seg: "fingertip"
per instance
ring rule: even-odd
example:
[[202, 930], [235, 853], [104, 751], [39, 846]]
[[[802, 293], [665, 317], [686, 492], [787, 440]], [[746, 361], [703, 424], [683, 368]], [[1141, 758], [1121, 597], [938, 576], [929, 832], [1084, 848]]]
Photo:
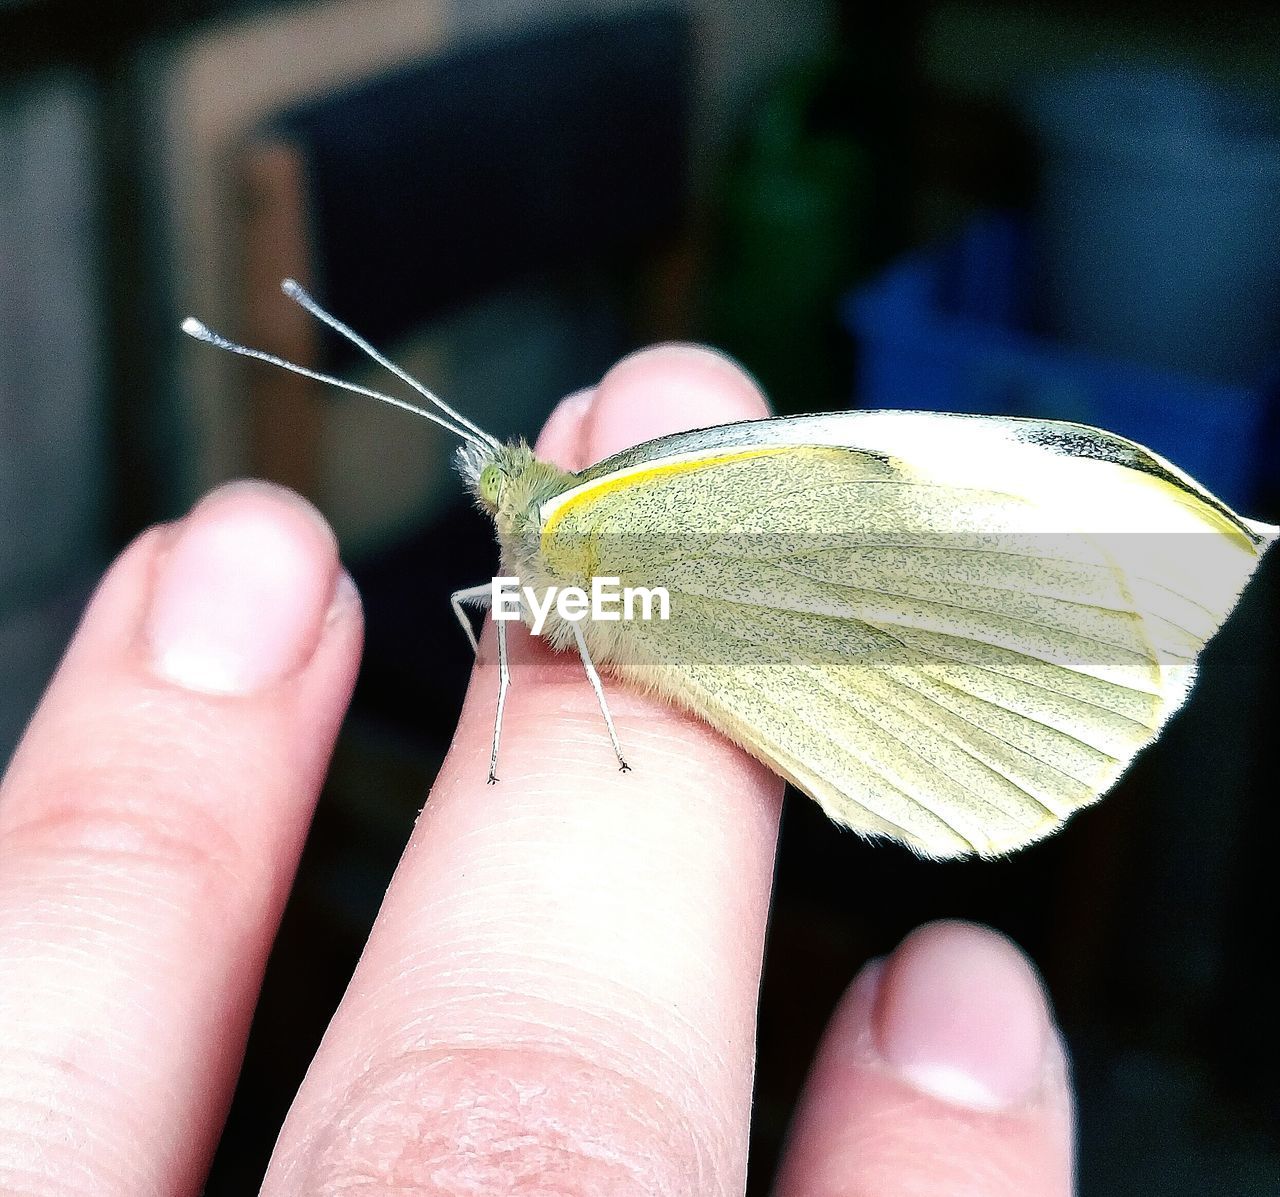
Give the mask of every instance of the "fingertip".
[[685, 430], [765, 417], [770, 413], [766, 397], [750, 376], [727, 356], [708, 347], [674, 342], [641, 350], [619, 361], [603, 378], [581, 428], [586, 461], [595, 461], [647, 440]]
[[309, 500], [290, 488], [264, 479], [244, 478], [226, 482], [213, 488], [197, 501], [190, 512], [176, 527], [181, 528], [198, 520], [232, 524], [248, 529], [256, 527], [302, 558], [336, 576], [338, 551], [337, 538], [325, 517]]
[[845, 994], [831, 1019], [800, 1104], [776, 1187], [779, 1197], [824, 1197], [838, 1193], [946, 1193], [978, 1191], [997, 1197], [1035, 1193], [1044, 1197], [1065, 1197], [1073, 1188], [1073, 1105], [1065, 1050], [1034, 967], [1009, 939], [987, 928], [960, 922], [939, 922], [917, 929], [883, 961], [872, 961]]
[[548, 461], [564, 469], [574, 471], [582, 469], [587, 463], [584, 457], [583, 428], [586, 416], [592, 405], [597, 388], [586, 388], [562, 399], [549, 416], [535, 444], [535, 452], [539, 459]]
[[875, 1038], [881, 1057], [902, 1079], [928, 1095], [953, 1104], [991, 1112], [1030, 1103], [1041, 1092], [1046, 1074], [1046, 1058], [1053, 1040], [1053, 1020], [1045, 990], [1033, 965], [1013, 942], [989, 928], [956, 921], [943, 921], [922, 926], [905, 939], [886, 963], [873, 1016]]

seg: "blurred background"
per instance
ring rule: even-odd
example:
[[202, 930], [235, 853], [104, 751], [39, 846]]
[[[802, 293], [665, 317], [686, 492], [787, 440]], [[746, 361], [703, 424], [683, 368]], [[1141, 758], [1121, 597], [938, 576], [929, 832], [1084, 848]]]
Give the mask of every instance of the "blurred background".
[[[128, 537], [227, 477], [257, 472], [300, 488], [333, 520], [368, 607], [369, 644], [360, 684], [273, 961], [210, 1197], [255, 1191], [280, 1120], [350, 971], [444, 749], [470, 664], [445, 596], [493, 573], [492, 536], [461, 498], [445, 437], [430, 425], [182, 341], [176, 327], [185, 313], [297, 360], [368, 382], [376, 376], [279, 296], [278, 279], [297, 275], [335, 311], [492, 432], [533, 434], [558, 396], [594, 382], [619, 355], [658, 338], [705, 338], [738, 357], [786, 412], [865, 405], [1040, 415], [1091, 421], [1151, 445], [1253, 517], [1280, 517], [1276, 416], [1280, 368], [1280, 12], [1261, 0], [992, 3], [988, 0], [922, 0], [882, 6], [830, 0], [289, 0], [0, 0], [0, 754], [11, 750], [99, 570]], [[1083, 1196], [1280, 1195], [1280, 1034], [1272, 963], [1280, 904], [1269, 854], [1280, 830], [1276, 759], [1278, 562], [1272, 560], [1207, 658], [1191, 704], [1112, 795], [1056, 838], [1004, 862], [934, 864], [839, 833], [805, 800], [787, 803], [762, 1008], [751, 1186], [765, 1193], [793, 1103], [827, 1012], [858, 967], [926, 918], [984, 919], [1018, 939], [1044, 970], [1078, 1065]]]

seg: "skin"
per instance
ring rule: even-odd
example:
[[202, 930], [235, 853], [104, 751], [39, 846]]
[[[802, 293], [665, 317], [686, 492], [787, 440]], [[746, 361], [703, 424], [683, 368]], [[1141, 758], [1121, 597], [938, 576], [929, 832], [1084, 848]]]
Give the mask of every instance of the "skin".
[[[392, 1195], [551, 1194], [719, 1196], [743, 1192], [757, 994], [782, 789], [772, 774], [695, 721], [613, 685], [612, 710], [638, 767], [622, 777], [605, 749], [595, 701], [572, 655], [553, 656], [516, 628], [500, 791], [484, 786], [496, 675], [490, 628], [452, 748], [416, 827], [353, 980], [282, 1130], [262, 1193]], [[260, 483], [217, 490], [181, 522], [144, 533], [106, 575], [0, 789], [0, 1192], [105, 1197], [197, 1193], [225, 1114], [262, 971], [354, 676], [362, 636], [359, 603], [321, 518], [298, 498]], [[1059, 1197], [1071, 1191], [1071, 1106], [1065, 1061], [1040, 983], [1015, 946], [984, 928], [954, 923], [925, 926], [854, 980], [816, 1057], [776, 1190], [780, 1197]], [[565, 399], [544, 429], [537, 451], [565, 468], [579, 468], [627, 445], [680, 428], [763, 415], [764, 400], [736, 367], [707, 351], [668, 345], [625, 359], [592, 391]]]

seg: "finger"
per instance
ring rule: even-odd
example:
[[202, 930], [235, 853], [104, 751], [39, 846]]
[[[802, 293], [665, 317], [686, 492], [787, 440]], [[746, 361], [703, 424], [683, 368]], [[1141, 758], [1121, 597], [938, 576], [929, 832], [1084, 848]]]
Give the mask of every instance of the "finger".
[[940, 922], [915, 931], [884, 964], [871, 964], [854, 984], [832, 1020], [806, 1087], [776, 1188], [778, 1197], [942, 1197], [1067, 1197], [1072, 1191], [1072, 1105], [1066, 1059], [1040, 983], [1026, 959], [1006, 939], [982, 927]]
[[304, 501], [265, 484], [241, 484], [216, 491], [178, 525], [152, 530], [132, 545], [108, 572], [16, 755], [0, 796], [0, 1191], [33, 1194], [139, 1195], [197, 1193], [229, 1099], [262, 970], [355, 671], [360, 633], [358, 601], [340, 573], [332, 534]]
[[[490, 638], [475, 676], [453, 747], [412, 838], [352, 984], [285, 1126], [265, 1194], [327, 1194], [359, 1189], [432, 1193], [546, 1192], [740, 1194], [744, 1181], [757, 989], [782, 784], [700, 723], [605, 679], [610, 701], [635, 771], [619, 774], [591, 691], [576, 657], [555, 654], [513, 632], [512, 681], [499, 786], [484, 786], [497, 685]], [[751, 381], [714, 355], [677, 346], [627, 358], [604, 379], [580, 419], [576, 457], [565, 423], [554, 417], [547, 438], [562, 462], [593, 460], [631, 439], [715, 418], [759, 416], [765, 407]]]

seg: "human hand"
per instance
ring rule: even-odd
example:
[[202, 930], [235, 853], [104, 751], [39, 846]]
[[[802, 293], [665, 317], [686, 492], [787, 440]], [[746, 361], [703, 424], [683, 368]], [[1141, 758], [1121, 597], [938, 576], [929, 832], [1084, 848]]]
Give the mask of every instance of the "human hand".
[[[615, 685], [609, 700], [635, 771], [619, 775], [576, 655], [554, 655], [516, 630], [499, 788], [484, 785], [496, 685], [491, 637], [482, 652], [452, 748], [403, 857], [361, 961], [282, 1130], [264, 1194], [558, 1194], [716, 1197], [744, 1190], [758, 986], [782, 785], [771, 773], [694, 720]], [[361, 633], [359, 603], [321, 518], [297, 498], [260, 484], [217, 490], [180, 523], [145, 533], [117, 560], [99, 589], [0, 789], [0, 1192], [107, 1197], [197, 1193], [222, 1124], [265, 962], [355, 672]], [[995, 933], [957, 923], [920, 929], [885, 961], [868, 964], [835, 1013], [809, 1080], [778, 1182], [779, 1197], [1061, 1197], [1071, 1191], [1071, 1104], [1064, 1056], [1037, 979], [1019, 952]], [[707, 352], [670, 346], [625, 359], [595, 391], [562, 402], [538, 442], [541, 453], [572, 469], [633, 443], [677, 429], [763, 415], [764, 402], [739, 370]]]

